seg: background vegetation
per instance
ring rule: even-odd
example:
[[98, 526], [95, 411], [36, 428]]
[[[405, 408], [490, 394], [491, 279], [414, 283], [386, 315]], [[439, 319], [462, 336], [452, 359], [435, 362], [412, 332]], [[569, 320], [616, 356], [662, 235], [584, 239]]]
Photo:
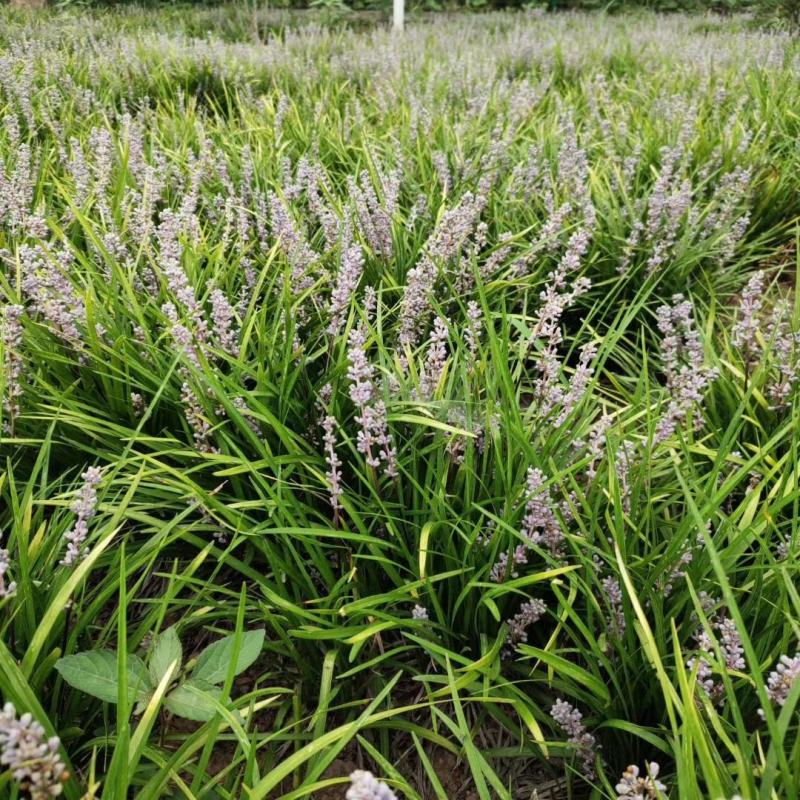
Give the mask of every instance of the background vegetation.
[[[375, 26], [302, 24], [280, 10], [78, 11], [39, 17], [5, 11], [0, 28], [0, 155], [3, 437], [0, 470], [0, 691], [7, 702], [0, 740], [29, 712], [56, 741], [66, 797], [314, 798], [343, 797], [351, 768], [368, 767], [406, 798], [625, 796], [625, 767], [659, 762], [663, 796], [678, 798], [794, 798], [798, 792], [798, 566], [797, 258], [799, 50], [791, 38], [716, 18], [517, 14], [476, 15], [414, 23], [401, 39]], [[0, 777], [6, 797], [24, 795], [25, 769]]]
[[[673, 13], [714, 14], [725, 17], [738, 16], [740, 20], [753, 27], [787, 31], [795, 34], [800, 26], [800, 0], [410, 0], [405, 5], [407, 14], [419, 16], [436, 12], [484, 12], [489, 10], [562, 12], [567, 11], [597, 11], [613, 15], [647, 12]], [[154, 9], [191, 8], [194, 15], [198, 9], [212, 9], [228, 19], [232, 16], [258, 14], [258, 4], [247, 0], [227, 0], [221, 3], [210, 0], [183, 0], [178, 4], [164, 0], [139, 0], [132, 2], [125, 0], [54, 0], [46, 4], [56, 8], [116, 8], [145, 7]], [[391, 14], [391, 3], [387, 0], [273, 0], [268, 5], [273, 9], [325, 11], [329, 15], [325, 22], [330, 24], [331, 18], [358, 11], [362, 14], [361, 23], [369, 20], [371, 13], [383, 17]], [[21, 6], [44, 4], [45, 0], [9, 0]]]

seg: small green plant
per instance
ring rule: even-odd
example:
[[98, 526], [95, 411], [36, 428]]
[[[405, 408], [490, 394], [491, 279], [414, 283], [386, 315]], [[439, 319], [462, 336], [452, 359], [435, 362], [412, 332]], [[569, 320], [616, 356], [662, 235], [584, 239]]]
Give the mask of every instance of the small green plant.
[[[188, 662], [185, 669], [181, 670], [183, 655], [181, 644], [174, 626], [166, 629], [154, 641], [150, 651], [148, 665], [136, 654], [128, 654], [125, 660], [126, 703], [137, 703], [133, 713], [140, 714], [144, 710], [162, 679], [171, 671], [170, 690], [164, 700], [165, 709], [178, 716], [195, 721], [208, 721], [216, 712], [222, 690], [221, 686], [232, 668], [231, 677], [239, 674], [254, 663], [261, 651], [266, 631], [260, 629], [242, 633], [237, 644], [237, 634], [225, 637], [207, 646], [195, 661]], [[119, 677], [119, 655], [114, 650], [98, 650], [84, 652], [60, 658], [55, 668], [69, 685], [106, 702], [117, 703], [121, 695]]]

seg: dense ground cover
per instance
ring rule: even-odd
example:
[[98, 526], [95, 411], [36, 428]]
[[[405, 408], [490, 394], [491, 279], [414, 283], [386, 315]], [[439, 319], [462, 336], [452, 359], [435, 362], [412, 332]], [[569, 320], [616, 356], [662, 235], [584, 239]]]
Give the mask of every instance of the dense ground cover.
[[[163, 12], [33, 17], [2, 15], [0, 64], [0, 356], [3, 405], [0, 475], [0, 671], [3, 796], [132, 797], [261, 798], [344, 797], [351, 769], [369, 769], [405, 798], [567, 797], [792, 798], [800, 784], [798, 530], [796, 218], [799, 210], [800, 50], [789, 40], [711, 19], [490, 15], [413, 25], [401, 39], [383, 30], [333, 30], [269, 15]], [[362, 775], [347, 797], [381, 797]]]

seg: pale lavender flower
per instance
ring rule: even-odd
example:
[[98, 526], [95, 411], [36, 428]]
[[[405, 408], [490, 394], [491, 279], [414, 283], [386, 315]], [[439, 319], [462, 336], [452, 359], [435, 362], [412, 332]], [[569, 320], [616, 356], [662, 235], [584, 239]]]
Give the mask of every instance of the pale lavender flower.
[[408, 232], [412, 231], [418, 218], [424, 215], [428, 207], [428, 197], [420, 192], [406, 219], [405, 228]]
[[591, 240], [591, 233], [589, 229], [585, 228], [581, 228], [571, 235], [565, 251], [558, 268], [555, 273], [550, 273], [556, 287], [560, 289], [566, 285], [566, 276], [577, 270], [580, 266], [581, 260], [588, 250]]
[[372, 322], [375, 318], [378, 304], [378, 298], [376, 290], [373, 286], [367, 286], [364, 293], [364, 298], [363, 305], [365, 317], [368, 322]]
[[622, 507], [625, 513], [630, 513], [631, 507], [631, 498], [630, 475], [633, 466], [636, 447], [635, 443], [630, 440], [625, 440], [616, 451], [614, 463], [622, 503]]
[[273, 192], [269, 198], [272, 223], [272, 231], [292, 269], [291, 278], [291, 289], [297, 296], [314, 284], [309, 272], [317, 259], [317, 255], [310, 247], [305, 237], [298, 229], [287, 208]]
[[509, 142], [503, 135], [502, 126], [498, 124], [492, 131], [489, 140], [487, 151], [478, 162], [473, 159], [468, 162], [465, 169], [465, 175], [472, 167], [472, 177], [479, 177], [476, 193], [476, 197], [483, 207], [486, 203], [488, 196], [493, 184], [508, 161]]
[[[463, 296], [472, 292], [475, 286], [475, 273], [473, 267], [473, 261], [477, 261], [479, 256], [487, 244], [489, 229], [487, 222], [481, 221], [477, 225], [471, 235], [467, 237], [460, 249], [460, 256], [457, 260], [453, 260], [450, 271], [454, 273], [454, 286], [456, 294]], [[485, 263], [480, 269], [481, 274], [485, 279], [489, 273], [484, 271]], [[493, 272], [497, 265], [489, 265]]]
[[214, 288], [209, 297], [212, 308], [211, 318], [214, 326], [213, 333], [217, 340], [221, 349], [232, 357], [237, 358], [239, 354], [239, 346], [238, 342], [239, 332], [235, 323], [235, 311], [225, 295], [219, 288]]
[[[448, 410], [447, 417], [448, 423], [456, 427], [472, 430], [475, 447], [480, 454], [484, 451], [486, 440], [484, 427], [467, 418], [463, 410], [455, 407]], [[466, 456], [468, 436], [452, 431], [446, 431], [445, 436], [447, 440], [446, 451], [454, 463], [459, 465], [463, 464]]]
[[232, 404], [237, 410], [248, 427], [258, 439], [263, 439], [263, 435], [258, 421], [255, 419], [252, 411], [242, 396], [237, 396], [232, 399]]
[[574, 409], [583, 398], [594, 373], [594, 369], [590, 365], [597, 353], [597, 346], [593, 343], [589, 343], [581, 349], [579, 361], [571, 378], [568, 391], [564, 393], [560, 401], [561, 411], [555, 421], [556, 426], [562, 425]]
[[66, 566], [75, 566], [85, 555], [84, 544], [88, 536], [88, 522], [96, 515], [97, 497], [97, 487], [102, 477], [101, 469], [94, 467], [89, 467], [81, 476], [83, 483], [72, 506], [72, 510], [77, 518], [73, 527], [63, 534], [63, 538], [68, 545], [64, 556], [60, 563]]
[[301, 195], [303, 190], [303, 185], [302, 174], [298, 172], [298, 180], [295, 181], [293, 177], [293, 166], [291, 158], [287, 156], [281, 159], [281, 185], [284, 197], [287, 201], [291, 202], [298, 199]]
[[255, 164], [251, 147], [247, 142], [242, 148], [240, 164], [241, 166], [239, 183], [242, 200], [249, 203], [253, 200], [256, 185], [255, 176]]
[[17, 584], [13, 581], [6, 582], [6, 576], [9, 570], [10, 564], [10, 557], [7, 549], [0, 548], [0, 599], [12, 597], [16, 592]]
[[[710, 594], [709, 592], [703, 590], [698, 593], [698, 598], [701, 608], [706, 615], [709, 615], [712, 611], [720, 602], [718, 598]], [[702, 545], [702, 538], [698, 537], [698, 542]]]
[[588, 481], [593, 481], [597, 474], [597, 466], [605, 454], [606, 440], [606, 435], [612, 423], [612, 419], [611, 415], [604, 413], [598, 421], [592, 427], [587, 440], [574, 440], [573, 447], [579, 451], [585, 447], [591, 459], [586, 469], [586, 477]]
[[392, 217], [396, 209], [397, 195], [399, 188], [399, 174], [391, 173], [384, 186], [385, 205], [380, 202], [373, 186], [368, 172], [364, 171], [360, 175], [358, 184], [352, 177], [348, 178], [349, 194], [355, 208], [360, 229], [363, 236], [373, 253], [380, 257], [387, 259], [391, 257], [393, 248], [392, 235]]
[[200, 195], [200, 191], [203, 180], [209, 170], [212, 160], [212, 145], [204, 135], [200, 142], [199, 152], [195, 155], [192, 151], [188, 155], [188, 170], [176, 221], [178, 229], [187, 232], [193, 242], [198, 242], [200, 234], [200, 225], [196, 211]]
[[349, 360], [348, 377], [351, 383], [349, 394], [358, 411], [356, 421], [361, 427], [357, 435], [357, 449], [365, 455], [367, 464], [371, 467], [378, 467], [383, 461], [387, 476], [393, 477], [397, 476], [396, 455], [388, 429], [384, 402], [378, 400], [374, 379], [374, 368], [367, 358], [366, 351], [366, 329], [363, 325], [351, 330], [349, 337], [348, 360]]
[[205, 415], [201, 402], [187, 379], [183, 383], [181, 387], [181, 398], [184, 408], [184, 415], [188, 424], [191, 429], [197, 450], [203, 453], [217, 453], [218, 451], [211, 443], [212, 427]]
[[108, 203], [107, 194], [114, 167], [114, 158], [115, 146], [111, 131], [107, 128], [95, 127], [90, 131], [88, 145], [93, 157], [93, 161], [90, 166], [94, 182], [93, 191], [98, 208], [101, 214], [106, 217], [110, 217], [110, 209]]
[[545, 546], [554, 557], [560, 557], [563, 553], [564, 535], [554, 511], [551, 496], [544, 486], [546, 478], [540, 469], [531, 467], [527, 471], [526, 500], [525, 510], [522, 522], [521, 534], [530, 544]]
[[134, 325], [132, 329], [133, 338], [142, 348], [142, 354], [147, 344], [147, 336], [145, 331], [143, 327], [139, 325]]
[[[494, 275], [507, 259], [512, 250], [512, 244], [508, 242], [513, 236], [510, 232], [504, 232], [498, 238], [499, 246], [494, 250], [480, 267], [480, 276], [485, 280]], [[469, 277], [473, 278], [471, 272]]]
[[[548, 217], [539, 230], [536, 241], [532, 247], [533, 255], [543, 250], [551, 254], [557, 252], [560, 242], [559, 237], [563, 230], [567, 220], [572, 211], [572, 203], [566, 202], [557, 209], [550, 211]], [[524, 274], [524, 269], [527, 265], [527, 260], [520, 262], [517, 272], [520, 276]]]
[[[775, 670], [771, 671], [768, 677], [766, 692], [771, 702], [780, 707], [784, 706], [795, 683], [800, 677], [800, 651], [792, 659], [787, 655], [781, 655]], [[764, 717], [763, 711], [759, 710], [760, 716]]]
[[641, 159], [642, 147], [641, 143], [637, 142], [631, 155], [624, 159], [622, 173], [622, 180], [623, 184], [628, 190], [628, 194], [635, 195], [635, 190], [634, 183]]
[[139, 393], [133, 391], [130, 395], [131, 403], [134, 415], [136, 418], [140, 418], [144, 414], [145, 408], [145, 404], [143, 396]]
[[596, 219], [596, 212], [591, 197], [588, 159], [585, 151], [579, 146], [575, 126], [571, 118], [566, 118], [562, 124], [562, 144], [558, 158], [558, 174], [559, 182], [566, 190], [568, 197], [574, 200], [582, 212], [585, 225], [590, 228], [594, 226]]
[[695, 368], [700, 366], [702, 361], [702, 353], [692, 317], [693, 309], [690, 302], [685, 300], [682, 295], [677, 294], [672, 297], [673, 306], [662, 305], [657, 312], [659, 330], [662, 334], [661, 348], [664, 361], [667, 380], [667, 388], [673, 390], [679, 386], [681, 381], [680, 369], [682, 356], [685, 352], [689, 367]]
[[446, 153], [439, 151], [434, 151], [431, 156], [434, 168], [442, 188], [442, 193], [446, 195], [451, 193], [453, 186], [453, 181]]
[[15, 780], [30, 794], [31, 800], [46, 800], [61, 795], [64, 783], [68, 777], [65, 765], [59, 754], [61, 744], [58, 737], [47, 738], [43, 726], [34, 719], [29, 712], [18, 717], [13, 703], [6, 703], [0, 714], [0, 765], [8, 769]]
[[617, 800], [658, 800], [666, 790], [666, 786], [657, 779], [661, 768], [657, 762], [645, 762], [645, 776], [641, 777], [639, 767], [635, 765], [628, 766], [615, 788], [617, 793]]
[[323, 192], [330, 194], [331, 190], [322, 167], [319, 163], [311, 163], [304, 159], [298, 166], [298, 177], [304, 181], [307, 199], [310, 209], [320, 222], [327, 247], [332, 248], [336, 245], [340, 233], [341, 221], [321, 196]]
[[600, 130], [604, 141], [611, 148], [614, 144], [611, 134], [612, 128], [610, 120], [602, 113], [613, 104], [606, 79], [603, 74], [597, 73], [591, 80], [587, 94], [587, 102], [592, 115]]
[[478, 352], [478, 344], [483, 328], [482, 311], [479, 305], [476, 301], [472, 300], [468, 302], [466, 311], [467, 321], [467, 325], [464, 331], [464, 336], [470, 355], [470, 362], [474, 365]]
[[521, 200], [526, 203], [539, 191], [543, 169], [541, 148], [536, 145], [531, 145], [528, 150], [527, 159], [514, 167], [510, 181], [511, 191]]
[[435, 285], [437, 274], [436, 266], [430, 258], [423, 256], [419, 263], [409, 271], [401, 311], [401, 320], [400, 341], [401, 345], [412, 346], [418, 341], [420, 318], [427, 314], [429, 308], [430, 298]]
[[[119, 231], [115, 230], [103, 232], [101, 239], [103, 247], [110, 257], [115, 260], [118, 264], [127, 268], [133, 268], [133, 262], [127, 247]], [[110, 277], [110, 271], [103, 260], [100, 265], [100, 267], [106, 277]], [[96, 247], [96, 252], [102, 256], [102, 251]]]
[[[146, 241], [151, 235], [154, 225], [154, 216], [157, 205], [162, 196], [166, 183], [166, 176], [168, 172], [164, 163], [159, 164], [145, 164], [140, 184], [141, 190], [127, 188], [124, 200], [131, 216], [130, 227], [133, 238], [137, 240]], [[148, 279], [148, 289], [154, 294], [157, 290], [157, 281]]]
[[361, 770], [356, 770], [350, 776], [351, 784], [345, 795], [346, 800], [397, 800], [396, 796], [386, 784], [379, 780], [370, 772]]
[[328, 333], [335, 336], [339, 333], [344, 322], [344, 318], [361, 279], [364, 263], [364, 255], [361, 247], [355, 243], [351, 243], [343, 247], [340, 267], [332, 293], [329, 308], [330, 321], [328, 327]]
[[412, 619], [419, 621], [425, 621], [429, 620], [429, 614], [427, 608], [419, 604], [415, 604], [412, 610]]
[[623, 253], [621, 261], [617, 268], [618, 273], [623, 275], [627, 273], [636, 250], [642, 238], [644, 230], [644, 223], [638, 217], [639, 212], [637, 208], [637, 217], [633, 222], [630, 232], [623, 249]]
[[527, 631], [528, 627], [538, 621], [546, 611], [547, 607], [545, 603], [540, 599], [536, 598], [521, 604], [519, 612], [512, 618], [506, 621], [509, 629], [506, 641], [506, 647], [513, 649], [517, 644], [527, 642]]
[[438, 316], [434, 320], [433, 328], [430, 338], [424, 366], [420, 379], [421, 394], [424, 399], [431, 399], [443, 375], [447, 357], [446, 343], [448, 339], [447, 321]]
[[180, 353], [192, 364], [199, 369], [200, 361], [198, 349], [195, 345], [195, 339], [190, 329], [179, 320], [177, 310], [173, 304], [168, 302], [163, 304], [161, 309], [171, 324], [170, 331], [171, 336], [177, 346]]
[[648, 205], [647, 232], [648, 239], [655, 240], [659, 233], [668, 202], [669, 194], [673, 187], [676, 180], [676, 170], [682, 154], [681, 148], [662, 147], [661, 152], [661, 170], [653, 186]]
[[626, 623], [623, 605], [623, 593], [619, 582], [616, 578], [610, 577], [605, 577], [601, 582], [606, 601], [612, 613], [607, 625], [607, 632], [612, 636], [618, 638], [622, 637], [626, 629]]
[[81, 147], [80, 143], [76, 138], [72, 137], [70, 141], [71, 156], [67, 165], [67, 170], [74, 184], [73, 194], [76, 205], [80, 206], [84, 206], [89, 196], [91, 189], [91, 172], [89, 164]]
[[243, 278], [239, 290], [237, 308], [240, 317], [244, 318], [247, 313], [248, 306], [252, 302], [257, 289], [257, 284], [258, 276], [256, 271], [250, 263], [243, 266]]
[[750, 221], [749, 209], [741, 209], [743, 199], [748, 199], [752, 177], [752, 170], [748, 167], [737, 166], [734, 170], [722, 176], [711, 203], [712, 209], [706, 218], [703, 233], [706, 239], [717, 236], [720, 253], [720, 261], [726, 261], [733, 257], [737, 245], [744, 236]]
[[563, 338], [560, 326], [560, 321], [567, 307], [578, 297], [589, 289], [591, 283], [585, 278], [576, 279], [567, 289], [567, 277], [579, 267], [581, 255], [588, 249], [589, 239], [587, 230], [578, 230], [571, 238], [566, 251], [557, 268], [549, 273], [547, 284], [540, 294], [542, 304], [537, 312], [530, 336], [530, 344], [536, 339], [544, 339], [544, 344], [537, 356], [537, 369], [539, 373], [534, 387], [541, 414], [546, 414], [564, 398], [564, 392], [559, 383], [561, 364], [558, 354], [558, 347]]
[[[31, 211], [35, 196], [34, 167], [30, 145], [25, 142], [18, 142], [18, 132], [16, 138], [12, 136], [11, 146], [16, 156], [11, 166], [6, 169], [0, 160], [0, 214], [11, 232], [16, 235], [23, 232], [34, 233], [31, 223], [38, 227], [38, 221]], [[3, 120], [8, 130], [10, 121], [16, 122], [10, 115]], [[42, 234], [46, 235], [47, 230], [46, 226]]]
[[280, 139], [282, 135], [284, 121], [290, 107], [290, 103], [285, 94], [281, 92], [279, 97], [274, 116], [274, 132], [276, 141]]
[[665, 598], [671, 595], [676, 581], [686, 576], [686, 568], [693, 560], [693, 552], [690, 546], [682, 552], [677, 564], [670, 568], [665, 579], [662, 590]]
[[417, 342], [430, 310], [430, 302], [438, 274], [438, 263], [447, 264], [458, 256], [463, 245], [474, 229], [486, 203], [486, 198], [466, 193], [458, 206], [445, 212], [426, 243], [422, 256], [416, 265], [408, 273], [400, 314], [400, 344], [411, 347]]
[[593, 780], [595, 776], [594, 766], [596, 755], [595, 751], [596, 745], [596, 738], [586, 730], [581, 712], [569, 703], [559, 698], [551, 708], [550, 715], [568, 737], [568, 743], [574, 745], [582, 767], [582, 774], [588, 780]]
[[484, 547], [488, 547], [494, 539], [496, 531], [496, 525], [495, 520], [489, 519], [486, 524], [485, 532], [480, 533], [476, 538], [476, 543]]
[[254, 227], [256, 240], [261, 250], [265, 251], [269, 249], [268, 230], [268, 222], [269, 212], [267, 206], [267, 197], [266, 193], [256, 190], [254, 186], [248, 195], [251, 199], [252, 211], [252, 226]]
[[727, 617], [724, 617], [716, 623], [716, 627], [720, 635], [720, 644], [726, 667], [730, 670], [742, 671], [745, 667], [744, 650], [740, 635], [733, 620]]
[[64, 252], [62, 264], [58, 265], [50, 262], [41, 246], [22, 245], [19, 250], [19, 256], [22, 275], [21, 285], [23, 292], [29, 300], [33, 311], [43, 318], [52, 332], [73, 348], [79, 350], [83, 347], [80, 327], [85, 319], [85, 310], [83, 302], [74, 289], [67, 274], [70, 263], [68, 254]]
[[536, 363], [538, 374], [534, 387], [539, 413], [544, 416], [560, 403], [564, 395], [563, 389], [559, 383], [559, 377], [561, 365], [557, 350], [557, 344], [561, 338], [561, 333], [556, 326], [548, 342], [539, 353]]
[[350, 331], [348, 356], [349, 362], [348, 377], [352, 384], [350, 388], [350, 396], [356, 406], [360, 408], [372, 402], [375, 394], [374, 379], [374, 368], [370, 363], [366, 354], [366, 328], [362, 325]]
[[7, 305], [3, 310], [3, 316], [0, 325], [0, 340], [2, 344], [3, 360], [3, 379], [5, 391], [3, 401], [3, 408], [7, 415], [4, 427], [13, 435], [14, 421], [20, 412], [20, 399], [22, 395], [21, 379], [23, 366], [21, 351], [23, 329], [22, 325], [23, 307], [19, 305]]
[[710, 637], [705, 629], [701, 628], [694, 634], [695, 646], [698, 651], [698, 655], [687, 660], [686, 665], [689, 670], [697, 669], [697, 683], [709, 698], [715, 701], [721, 696], [721, 687], [714, 682], [710, 661], [713, 657], [713, 645]]
[[692, 187], [688, 180], [681, 180], [678, 171], [679, 163], [684, 153], [684, 147], [679, 145], [675, 147], [664, 147], [661, 151], [661, 170], [654, 185], [649, 199], [647, 219], [645, 230], [647, 241], [653, 245], [653, 251], [648, 261], [648, 274], [655, 272], [666, 260], [676, 240], [679, 227], [681, 222], [691, 207], [692, 199]]
[[647, 263], [647, 275], [653, 274], [667, 259], [668, 255], [675, 243], [680, 224], [691, 208], [692, 198], [691, 183], [687, 180], [683, 180], [678, 186], [665, 200], [660, 230], [655, 240], [653, 251]]
[[510, 577], [515, 578], [519, 576], [516, 567], [527, 564], [527, 548], [523, 545], [517, 545], [512, 552], [510, 563], [508, 553], [504, 552], [499, 555], [498, 560], [491, 568], [489, 579], [496, 583], [502, 583]]
[[180, 240], [181, 230], [180, 219], [169, 209], [165, 209], [161, 214], [160, 220], [156, 233], [159, 246], [159, 264], [166, 279], [170, 291], [180, 307], [184, 308], [193, 327], [193, 334], [200, 343], [205, 343], [207, 339], [207, 323], [200, 303], [185, 271], [182, 266], [183, 247]]
[[749, 356], [755, 348], [757, 350], [756, 337], [760, 330], [760, 318], [764, 301], [764, 285], [766, 276], [764, 271], [758, 271], [752, 275], [742, 293], [739, 311], [739, 317], [733, 327], [731, 337], [732, 344], [736, 347], [743, 348]]
[[[666, 387], [671, 398], [667, 410], [657, 425], [654, 441], [657, 445], [671, 436], [690, 411], [702, 402], [704, 391], [716, 376], [716, 370], [703, 366], [703, 352], [698, 333], [694, 325], [692, 304], [679, 294], [675, 294], [672, 306], [666, 305], [660, 307], [657, 312], [659, 330], [662, 334], [661, 349], [666, 375]], [[696, 412], [695, 423], [699, 424], [702, 420]]]
[[342, 494], [341, 482], [341, 461], [336, 452], [336, 442], [335, 431], [336, 420], [334, 416], [327, 414], [322, 423], [324, 433], [323, 440], [325, 447], [325, 459], [328, 466], [325, 477], [328, 482], [330, 502], [336, 518], [342, 508], [340, 498]]
[[[696, 647], [698, 654], [687, 661], [687, 667], [691, 670], [697, 667], [697, 683], [714, 703], [720, 702], [724, 697], [724, 687], [714, 681], [711, 665], [716, 661], [713, 640], [704, 626], [700, 626], [694, 636]], [[715, 616], [710, 617], [709, 626], [719, 631], [720, 637], [719, 645], [724, 665], [725, 669], [741, 671], [746, 665], [743, 655], [743, 647], [740, 635], [733, 621], [723, 615], [719, 617]], [[706, 602], [711, 606], [711, 598], [707, 598]]]
[[778, 372], [778, 377], [771, 380], [767, 390], [769, 396], [777, 408], [785, 406], [800, 377], [800, 368], [798, 364], [798, 357], [800, 353], [800, 334], [791, 330], [788, 321], [789, 312], [786, 302], [780, 302], [775, 304], [770, 322], [772, 350], [774, 365]]

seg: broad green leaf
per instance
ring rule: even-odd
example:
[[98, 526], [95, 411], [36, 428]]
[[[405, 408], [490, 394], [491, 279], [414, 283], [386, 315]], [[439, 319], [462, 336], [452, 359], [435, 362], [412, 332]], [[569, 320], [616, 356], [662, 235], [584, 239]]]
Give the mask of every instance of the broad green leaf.
[[176, 715], [186, 719], [198, 721], [208, 721], [216, 714], [216, 708], [212, 698], [219, 698], [221, 691], [221, 687], [193, 678], [175, 688], [165, 699], [164, 704], [169, 711]]
[[[55, 668], [69, 685], [106, 702], [116, 703], [118, 699], [117, 654], [109, 649], [81, 653], [61, 658], [56, 663]], [[137, 655], [129, 654], [127, 658], [127, 698], [129, 703], [144, 701], [152, 691], [153, 685], [143, 661]]]
[[149, 673], [154, 684], [159, 682], [173, 662], [177, 662], [176, 672], [180, 668], [182, 657], [182, 647], [175, 628], [171, 626], [162, 632], [156, 639], [152, 651], [149, 664]]
[[[221, 683], [226, 677], [230, 663], [234, 655], [235, 635], [231, 635], [209, 645], [200, 655], [192, 674], [193, 679], [213, 684]], [[234, 674], [239, 674], [253, 663], [260, 654], [265, 636], [265, 629], [259, 629], [253, 631], [243, 632], [240, 637], [240, 646], [234, 669]]]

